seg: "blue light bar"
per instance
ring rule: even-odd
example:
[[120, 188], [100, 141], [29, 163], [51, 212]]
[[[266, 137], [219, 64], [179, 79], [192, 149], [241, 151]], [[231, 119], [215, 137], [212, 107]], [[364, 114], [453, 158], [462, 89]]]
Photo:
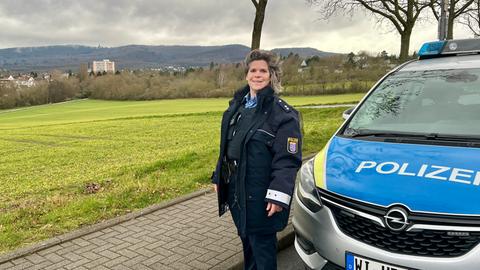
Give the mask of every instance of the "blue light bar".
[[431, 56], [440, 55], [446, 43], [446, 41], [435, 41], [433, 42], [428, 42], [423, 44], [418, 53], [419, 57]]

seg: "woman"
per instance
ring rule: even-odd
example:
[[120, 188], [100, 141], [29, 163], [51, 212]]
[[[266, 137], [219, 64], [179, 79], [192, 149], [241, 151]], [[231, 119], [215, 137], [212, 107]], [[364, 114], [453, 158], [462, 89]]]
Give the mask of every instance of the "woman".
[[242, 242], [244, 257], [244, 269], [276, 269], [276, 232], [283, 230], [287, 224], [296, 174], [301, 164], [301, 136], [297, 111], [276, 95], [281, 89], [279, 78], [280, 70], [278, 59], [270, 52], [254, 50], [246, 56], [246, 78], [248, 85], [236, 92], [222, 118], [221, 129], [220, 156], [212, 180], [218, 195], [219, 209], [220, 216], [230, 209], [235, 224]]

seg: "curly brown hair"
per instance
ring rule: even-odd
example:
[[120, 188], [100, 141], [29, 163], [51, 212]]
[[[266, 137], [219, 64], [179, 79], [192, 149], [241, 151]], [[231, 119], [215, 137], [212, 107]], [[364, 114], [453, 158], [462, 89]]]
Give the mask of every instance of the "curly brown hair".
[[244, 62], [245, 64], [245, 73], [248, 73], [250, 63], [254, 61], [260, 60], [264, 60], [267, 64], [269, 68], [270, 76], [270, 85], [275, 92], [275, 93], [279, 93], [282, 91], [281, 80], [282, 71], [281, 70], [281, 63], [279, 57], [275, 54], [269, 51], [261, 50], [256, 49], [251, 51], [246, 57]]

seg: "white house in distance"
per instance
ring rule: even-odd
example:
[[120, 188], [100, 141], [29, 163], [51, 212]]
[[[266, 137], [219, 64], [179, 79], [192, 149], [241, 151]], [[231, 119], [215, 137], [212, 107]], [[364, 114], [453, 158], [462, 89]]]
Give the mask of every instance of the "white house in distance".
[[115, 73], [115, 62], [111, 61], [107, 59], [105, 59], [101, 61], [93, 61], [92, 68], [92, 70], [95, 74], [99, 72], [104, 72], [104, 71], [108, 73], [108, 72]]
[[0, 84], [7, 85], [15, 86], [18, 88], [23, 87], [21, 86], [28, 87], [32, 87], [36, 85], [35, 79], [32, 77], [25, 75], [19, 76], [18, 78], [14, 78], [11, 74], [8, 78], [0, 78]]

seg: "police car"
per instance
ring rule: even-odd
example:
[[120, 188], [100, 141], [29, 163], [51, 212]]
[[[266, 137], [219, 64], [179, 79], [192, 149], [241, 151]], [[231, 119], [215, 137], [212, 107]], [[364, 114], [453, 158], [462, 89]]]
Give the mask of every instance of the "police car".
[[296, 237], [294, 246], [307, 267], [313, 269], [380, 270], [403, 270], [412, 269], [435, 270], [480, 270], [480, 39], [465, 39], [425, 43], [419, 52], [419, 59], [405, 63], [383, 77], [363, 99], [328, 143], [315, 157], [304, 164], [298, 175], [293, 221]]

